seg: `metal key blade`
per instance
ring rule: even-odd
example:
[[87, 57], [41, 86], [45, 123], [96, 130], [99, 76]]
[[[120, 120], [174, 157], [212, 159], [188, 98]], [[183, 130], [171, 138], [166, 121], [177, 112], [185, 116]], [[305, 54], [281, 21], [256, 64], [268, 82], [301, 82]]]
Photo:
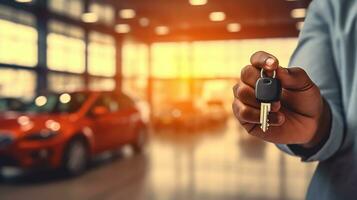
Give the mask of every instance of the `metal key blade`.
[[260, 122], [261, 126], [260, 126], [263, 132], [266, 132], [267, 131], [269, 126], [268, 117], [269, 113], [271, 110], [271, 104], [269, 103], [261, 103], [260, 118]]

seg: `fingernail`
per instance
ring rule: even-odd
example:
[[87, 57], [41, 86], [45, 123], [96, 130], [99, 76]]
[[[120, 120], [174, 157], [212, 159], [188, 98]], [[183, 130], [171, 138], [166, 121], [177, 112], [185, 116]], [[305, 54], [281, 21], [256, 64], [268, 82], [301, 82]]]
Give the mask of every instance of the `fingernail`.
[[275, 61], [273, 58], [268, 58], [265, 63], [267, 65], [265, 66], [271, 69], [273, 68], [273, 65]]

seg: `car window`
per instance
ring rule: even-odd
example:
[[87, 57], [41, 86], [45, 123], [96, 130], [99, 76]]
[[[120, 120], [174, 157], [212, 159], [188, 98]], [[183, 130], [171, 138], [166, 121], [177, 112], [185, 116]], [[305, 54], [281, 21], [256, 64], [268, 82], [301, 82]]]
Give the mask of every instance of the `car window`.
[[119, 109], [119, 105], [117, 101], [110, 95], [104, 94], [99, 97], [96, 102], [93, 106], [93, 108], [98, 106], [102, 106], [108, 109], [110, 113], [111, 112], [117, 112]]
[[118, 104], [119, 104], [121, 109], [125, 109], [134, 107], [135, 104], [131, 98], [123, 94], [119, 96], [119, 94], [116, 99], [117, 99]]
[[26, 109], [26, 112], [35, 113], [70, 113], [77, 112], [82, 106], [85, 102], [87, 100], [88, 96], [86, 93], [82, 93], [78, 92], [79, 93], [72, 93], [54, 94], [42, 95], [35, 98], [29, 105]]
[[25, 106], [25, 103], [18, 99], [6, 98], [0, 98], [0, 112], [7, 111], [23, 111]]

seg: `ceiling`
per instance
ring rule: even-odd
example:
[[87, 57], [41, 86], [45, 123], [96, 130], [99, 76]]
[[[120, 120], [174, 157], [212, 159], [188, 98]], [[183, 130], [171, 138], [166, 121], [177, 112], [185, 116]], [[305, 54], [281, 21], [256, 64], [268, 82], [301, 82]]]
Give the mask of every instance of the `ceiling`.
[[[135, 19], [118, 19], [117, 23], [123, 23], [131, 25], [131, 32], [129, 33], [145, 39], [159, 41], [176, 40], [207, 40], [228, 39], [251, 38], [274, 37], [290, 37], [299, 35], [296, 27], [296, 23], [304, 18], [296, 19], [291, 17], [290, 13], [293, 8], [306, 8], [309, 4], [311, 0], [207, 0], [206, 5], [195, 6], [191, 5], [188, 0], [110, 0], [119, 9], [134, 9], [136, 13]], [[226, 17], [224, 21], [211, 21], [209, 18], [210, 12], [221, 11], [225, 13]], [[238, 32], [227, 32], [227, 25], [230, 23], [239, 23], [242, 29]], [[158, 26], [167, 26], [169, 29], [169, 33], [164, 35], [156, 35], [154, 29]], [[140, 26], [139, 19], [144, 17], [151, 21], [147, 27]]]

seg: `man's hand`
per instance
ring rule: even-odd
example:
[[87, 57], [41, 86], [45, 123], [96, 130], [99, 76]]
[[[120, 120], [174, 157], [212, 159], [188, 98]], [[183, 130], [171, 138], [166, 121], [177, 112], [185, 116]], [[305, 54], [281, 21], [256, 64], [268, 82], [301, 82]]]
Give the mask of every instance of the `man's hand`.
[[[277, 59], [273, 56], [265, 52], [260, 51], [253, 54], [250, 60], [252, 64], [243, 68], [241, 72], [241, 81], [233, 88], [235, 99], [233, 103], [233, 110], [237, 119], [250, 134], [267, 141], [279, 144], [299, 144], [307, 148], [313, 147], [323, 139], [328, 137], [331, 122], [330, 109], [328, 105], [321, 96], [319, 89], [311, 80], [303, 69], [299, 68], [281, 68]], [[269, 115], [269, 120], [270, 126], [267, 132], [264, 133], [260, 128], [259, 122], [260, 112], [260, 104], [255, 97], [255, 84], [260, 75], [261, 67], [271, 76], [274, 69], [276, 72], [276, 78], [280, 80], [283, 89], [280, 101], [272, 103], [271, 112]]]

